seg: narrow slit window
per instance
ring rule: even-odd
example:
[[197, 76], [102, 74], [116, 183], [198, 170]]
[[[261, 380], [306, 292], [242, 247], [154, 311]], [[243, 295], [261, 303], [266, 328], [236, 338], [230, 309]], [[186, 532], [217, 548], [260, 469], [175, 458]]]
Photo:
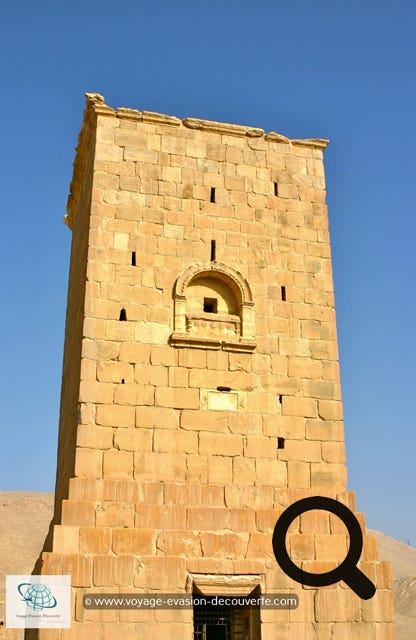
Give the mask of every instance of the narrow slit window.
[[125, 384], [125, 379], [123, 379], [125, 378], [121, 379], [121, 384]]
[[273, 184], [274, 188], [274, 195], [277, 196], [279, 195], [278, 192], [279, 191], [278, 186], [278, 182], [275, 181]]
[[286, 288], [285, 286], [281, 286], [281, 297], [282, 301], [286, 301]]
[[211, 240], [211, 258], [210, 256], [211, 262], [214, 262], [216, 259], [216, 242], [215, 240]]
[[127, 316], [126, 311], [123, 307], [120, 312], [119, 319], [121, 321], [127, 321]]
[[279, 394], [278, 399], [279, 399], [279, 403], [282, 404], [283, 396], [282, 394]]
[[285, 438], [282, 437], [278, 437], [277, 440], [277, 449], [284, 449], [285, 443]]
[[133, 251], [131, 257], [131, 262], [132, 266], [136, 266], [136, 253], [137, 252]]
[[207, 313], [211, 313], [216, 314], [217, 312], [217, 307], [218, 303], [217, 299], [213, 298], [204, 298], [203, 312]]
[[211, 187], [210, 194], [210, 201], [211, 203], [215, 203], [215, 187]]

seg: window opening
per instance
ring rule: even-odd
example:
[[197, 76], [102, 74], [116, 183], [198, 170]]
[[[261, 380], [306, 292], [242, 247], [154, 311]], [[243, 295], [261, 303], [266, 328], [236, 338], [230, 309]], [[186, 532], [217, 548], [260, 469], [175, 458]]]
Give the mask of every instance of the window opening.
[[131, 258], [131, 262], [132, 266], [136, 266], [136, 252], [134, 251], [133, 250]]
[[215, 240], [211, 240], [211, 258], [210, 256], [211, 262], [212, 262], [216, 260], [216, 242]]
[[281, 297], [282, 301], [286, 301], [286, 288], [285, 286], [281, 286]]
[[285, 443], [285, 438], [282, 437], [278, 437], [277, 440], [277, 449], [284, 449]]
[[204, 302], [203, 309], [205, 313], [212, 313], [217, 314], [218, 300], [214, 298], [204, 298]]
[[261, 636], [260, 631], [260, 609], [258, 605], [251, 606], [237, 605], [221, 606], [217, 603], [212, 605], [212, 598], [215, 597], [201, 594], [194, 594], [194, 596], [198, 595], [197, 603], [193, 605], [194, 625], [194, 629], [193, 640], [259, 640]]
[[223, 606], [216, 606], [211, 604], [209, 598], [206, 598], [210, 604], [194, 606], [194, 640], [232, 640], [231, 631], [231, 618], [232, 608]]
[[278, 196], [278, 182], [275, 181], [274, 184], [274, 195], [277, 196]]
[[217, 391], [224, 392], [230, 392], [232, 390], [231, 387], [225, 386], [217, 386]]
[[211, 203], [215, 203], [215, 187], [211, 187], [210, 194], [210, 201]]
[[176, 282], [174, 290], [174, 329], [169, 341], [172, 346], [204, 348], [222, 349], [226, 351], [250, 352], [255, 349], [255, 311], [251, 293], [248, 283], [238, 272], [224, 264], [208, 260], [210, 256], [215, 259], [215, 242], [210, 237], [206, 241], [207, 262], [191, 266], [183, 272]]
[[127, 321], [127, 318], [126, 311], [123, 307], [120, 312], [119, 320], [122, 321]]

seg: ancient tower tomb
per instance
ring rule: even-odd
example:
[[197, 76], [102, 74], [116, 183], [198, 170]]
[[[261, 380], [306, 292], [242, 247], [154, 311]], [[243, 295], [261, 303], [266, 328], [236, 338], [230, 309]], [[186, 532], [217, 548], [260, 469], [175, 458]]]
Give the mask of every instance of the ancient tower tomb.
[[[54, 522], [35, 572], [72, 576], [72, 629], [27, 631], [27, 638], [86, 640], [390, 640], [394, 638], [390, 565], [378, 561], [375, 539], [366, 533], [362, 515], [358, 514], [365, 538], [359, 567], [377, 586], [375, 597], [363, 601], [342, 581], [326, 587], [306, 587], [289, 578], [278, 566], [272, 549], [272, 534], [278, 516], [297, 499], [317, 495], [331, 497], [355, 510], [354, 496], [347, 488], [332, 276], [322, 155], [328, 141], [319, 139], [293, 140], [261, 129], [107, 106], [100, 95], [89, 93], [75, 161], [66, 221], [73, 234], [69, 284]], [[84, 593], [265, 594], [298, 594], [299, 607], [285, 610], [258, 608], [212, 612], [203, 608], [140, 610], [89, 610], [83, 606]], [[327, 511], [309, 511], [293, 521], [285, 542], [292, 559], [306, 571], [321, 573], [336, 567], [346, 556], [350, 540], [343, 522]]]

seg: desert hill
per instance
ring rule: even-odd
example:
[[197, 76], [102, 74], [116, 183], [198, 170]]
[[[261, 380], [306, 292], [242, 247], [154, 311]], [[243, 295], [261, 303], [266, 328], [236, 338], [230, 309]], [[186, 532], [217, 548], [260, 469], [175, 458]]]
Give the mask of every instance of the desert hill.
[[397, 581], [410, 576], [416, 576], [416, 550], [415, 548], [379, 532], [367, 528], [368, 533], [376, 536], [379, 555], [381, 560], [388, 560], [392, 562], [394, 580]]
[[395, 615], [396, 631], [396, 640], [413, 640], [416, 636], [416, 549], [377, 531], [368, 529], [368, 532], [376, 536], [379, 554], [380, 559], [392, 562], [394, 582]]

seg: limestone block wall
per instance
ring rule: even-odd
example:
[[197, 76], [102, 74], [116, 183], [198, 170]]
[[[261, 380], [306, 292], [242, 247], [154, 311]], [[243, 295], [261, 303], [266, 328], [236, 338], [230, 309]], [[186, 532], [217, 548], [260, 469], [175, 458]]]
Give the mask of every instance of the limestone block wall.
[[[300, 586], [281, 572], [272, 553], [272, 531], [282, 509], [303, 497], [322, 494], [339, 500], [354, 510], [354, 495], [346, 491], [346, 471], [331, 263], [322, 153], [327, 140], [293, 140], [259, 129], [108, 107], [100, 96], [89, 93], [69, 201], [67, 222], [74, 234], [68, 304], [67, 338], [57, 477], [57, 505], [51, 542], [41, 558], [41, 572], [72, 575], [74, 625], [70, 629], [27, 634], [31, 638], [87, 639], [193, 638], [193, 611], [87, 611], [81, 604], [86, 592], [186, 592], [207, 578], [223, 585], [237, 576], [265, 592], [298, 593], [301, 605], [295, 611], [261, 611], [261, 639], [386, 640], [394, 638], [390, 566], [378, 561], [374, 538], [366, 535], [360, 567], [377, 586], [376, 597], [363, 602], [343, 583], [319, 589]], [[323, 572], [335, 567], [345, 556], [349, 540], [343, 524], [328, 512], [309, 512], [292, 523], [287, 542], [292, 557], [308, 571]]]
[[[174, 480], [255, 485], [345, 489], [346, 479], [332, 278], [323, 171], [321, 141], [293, 141], [255, 129], [189, 120], [125, 110], [115, 111], [96, 102], [97, 124], [89, 241], [79, 400], [80, 404], [75, 476], [148, 480]], [[202, 343], [179, 348], [169, 340], [175, 335], [173, 298], [176, 281], [191, 267], [202, 273], [218, 264], [236, 270], [250, 286], [255, 316], [255, 348], [252, 352]], [[236, 411], [203, 408], [203, 395], [225, 386], [238, 393]], [[69, 223], [75, 231], [78, 223], [78, 209], [70, 207]], [[285, 438], [284, 449], [277, 450], [277, 437]]]

